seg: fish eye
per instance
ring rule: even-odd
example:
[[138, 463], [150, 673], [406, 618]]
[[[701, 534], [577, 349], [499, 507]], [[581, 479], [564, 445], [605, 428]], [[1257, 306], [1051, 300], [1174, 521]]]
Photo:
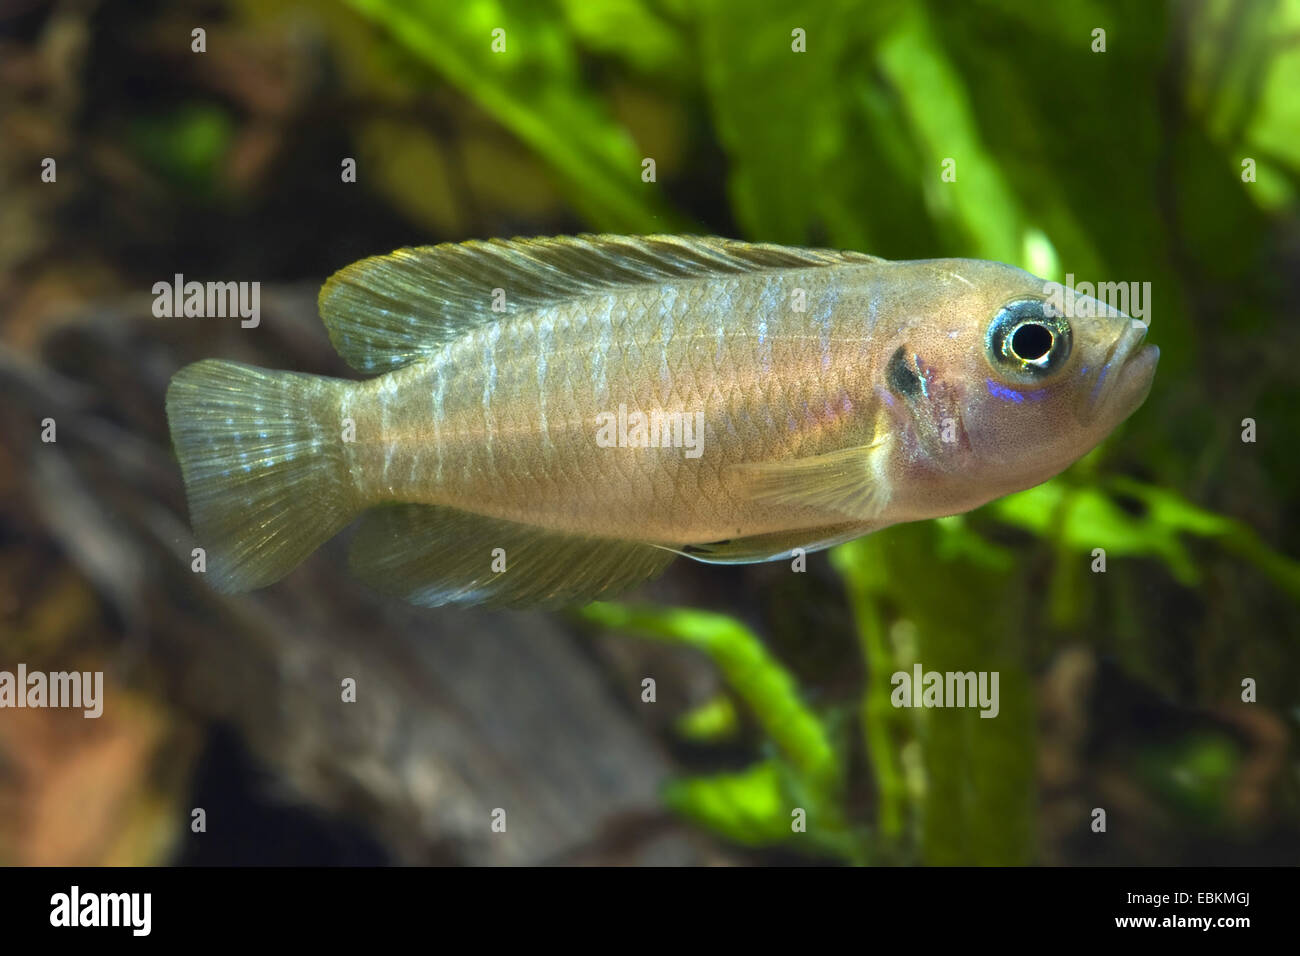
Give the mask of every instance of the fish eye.
[[988, 328], [986, 339], [986, 354], [992, 365], [999, 371], [1025, 383], [1040, 381], [1062, 367], [1070, 354], [1072, 339], [1071, 327], [1066, 319], [1048, 308], [1042, 299], [1026, 299], [1009, 303], [999, 311]]

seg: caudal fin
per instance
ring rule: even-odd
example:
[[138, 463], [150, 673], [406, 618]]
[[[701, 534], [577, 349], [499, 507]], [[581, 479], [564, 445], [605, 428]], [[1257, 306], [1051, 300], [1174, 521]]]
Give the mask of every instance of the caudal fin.
[[339, 391], [350, 383], [304, 374], [269, 371], [228, 361], [205, 360], [186, 367], [174, 376], [167, 391], [166, 407], [173, 444], [182, 470], [197, 545], [205, 549], [208, 578], [219, 591], [238, 592], [265, 586], [281, 578], [347, 524], [357, 509], [344, 459], [339, 412]]

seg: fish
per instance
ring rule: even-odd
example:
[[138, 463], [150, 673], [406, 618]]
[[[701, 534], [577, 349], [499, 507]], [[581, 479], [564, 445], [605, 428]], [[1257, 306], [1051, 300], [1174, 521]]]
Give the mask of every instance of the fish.
[[1051, 284], [1013, 265], [963, 258], [892, 261], [858, 252], [800, 248], [712, 237], [587, 235], [479, 240], [402, 249], [349, 264], [324, 282], [317, 305], [333, 346], [364, 379], [347, 380], [207, 359], [177, 371], [165, 395], [170, 432], [209, 581], [219, 592], [238, 593], [272, 585], [359, 517], [348, 555], [354, 574], [382, 593], [419, 605], [560, 606], [614, 595], [654, 578], [679, 556], [714, 564], [760, 563], [815, 551], [900, 523], [954, 515], [1047, 480], [1087, 453], [1142, 404], [1151, 388], [1160, 351], [1144, 342], [1147, 326], [1097, 300], [1063, 315]]

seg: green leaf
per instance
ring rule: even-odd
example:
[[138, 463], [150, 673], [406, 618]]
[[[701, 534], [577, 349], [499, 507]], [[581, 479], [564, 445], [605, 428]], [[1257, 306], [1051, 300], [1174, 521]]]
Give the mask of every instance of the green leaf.
[[157, 169], [178, 185], [210, 197], [220, 191], [221, 163], [229, 150], [234, 134], [234, 124], [224, 109], [208, 104], [189, 104], [162, 117], [140, 117], [133, 123], [132, 138], [136, 151], [144, 157], [147, 163]]
[[739, 773], [671, 781], [664, 790], [664, 802], [672, 810], [736, 842], [752, 847], [783, 842], [791, 837], [791, 806], [783, 788], [782, 775], [775, 762], [768, 760]]
[[671, 76], [684, 72], [686, 43], [669, 25], [638, 0], [561, 0], [561, 7], [572, 31], [588, 48], [620, 57], [645, 73], [655, 72]]
[[[584, 87], [580, 67], [580, 53], [557, 10], [550, 3], [477, 0], [452, 5], [438, 0], [348, 0], [350, 5], [388, 31], [395, 40], [444, 76], [529, 146], [559, 174], [573, 204], [596, 229], [624, 232], [679, 231], [686, 223], [665, 204], [657, 184], [641, 182], [641, 154], [625, 130], [612, 119], [604, 103]], [[494, 30], [504, 30], [504, 52], [493, 52]]]
[[[969, 236], [974, 255], [1003, 262], [1017, 262], [1023, 243], [1018, 203], [1003, 179], [997, 163], [984, 146], [961, 76], [949, 61], [919, 7], [882, 41], [878, 63], [899, 95], [911, 132], [927, 204], [933, 218], [947, 227], [953, 237]], [[955, 175], [955, 181], [943, 181], [941, 171], [947, 168]]]
[[1223, 547], [1251, 561], [1292, 598], [1300, 598], [1300, 563], [1267, 547], [1251, 529], [1241, 523], [1193, 505], [1173, 491], [1124, 478], [1112, 478], [1107, 487], [1140, 501], [1147, 510], [1142, 516], [1127, 513], [1104, 489], [1093, 487], [1071, 488], [1066, 477], [1059, 478], [992, 503], [988, 509], [1001, 520], [1057, 542], [1068, 551], [1089, 553], [1096, 548], [1104, 548], [1109, 556], [1148, 556], [1163, 560], [1177, 581], [1187, 587], [1196, 587], [1201, 577], [1183, 539], [1184, 535], [1217, 539]]
[[680, 716], [675, 722], [675, 728], [682, 737], [690, 740], [702, 742], [714, 742], [728, 739], [735, 736], [739, 728], [739, 717], [731, 697], [724, 694], [720, 694]]
[[802, 702], [794, 677], [769, 654], [759, 638], [739, 622], [727, 616], [692, 609], [626, 605], [609, 602], [595, 602], [582, 608], [581, 615], [592, 623], [641, 636], [693, 647], [711, 657], [729, 685], [751, 710], [764, 731], [793, 767], [818, 787], [832, 788], [840, 775], [838, 759], [822, 721]]
[[1163, 746], [1146, 748], [1142, 753], [1138, 770], [1140, 777], [1175, 808], [1199, 821], [1221, 821], [1229, 815], [1228, 803], [1241, 763], [1241, 753], [1232, 740], [1220, 734], [1197, 733]]

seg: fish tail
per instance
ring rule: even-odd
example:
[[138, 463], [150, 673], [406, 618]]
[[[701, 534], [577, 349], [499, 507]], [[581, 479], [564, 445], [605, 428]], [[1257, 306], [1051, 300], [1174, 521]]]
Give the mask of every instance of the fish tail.
[[348, 523], [358, 509], [342, 442], [341, 399], [350, 382], [289, 372], [275, 372], [227, 361], [206, 360], [185, 367], [173, 377], [167, 392], [166, 407], [173, 445], [181, 467], [197, 544], [204, 549], [208, 577], [218, 591], [232, 593], [265, 586], [284, 576]]

